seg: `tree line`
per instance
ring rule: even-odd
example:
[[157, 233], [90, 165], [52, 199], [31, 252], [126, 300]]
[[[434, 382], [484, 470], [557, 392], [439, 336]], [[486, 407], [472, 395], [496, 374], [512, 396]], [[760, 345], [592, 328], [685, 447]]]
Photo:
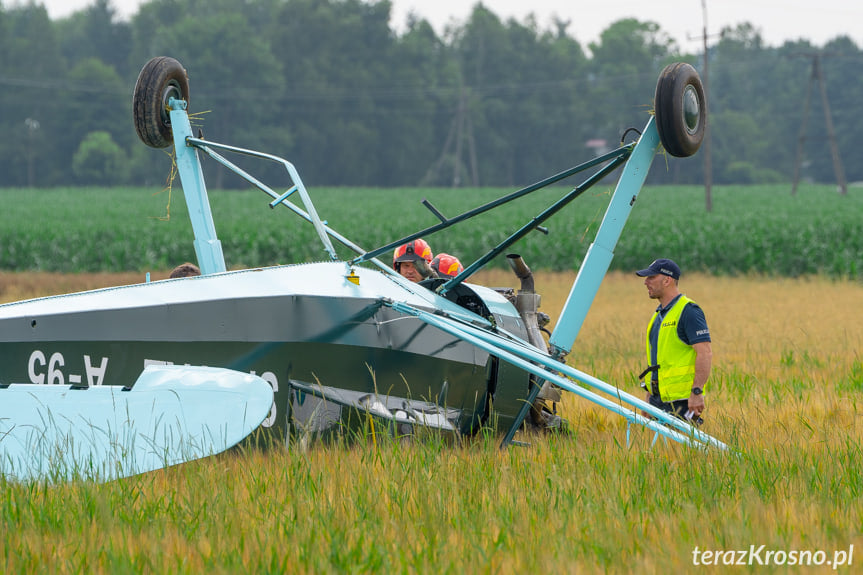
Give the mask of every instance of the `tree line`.
[[[0, 155], [0, 187], [163, 185], [171, 170], [166, 151], [147, 148], [135, 136], [131, 109], [132, 91], [140, 68], [153, 56], [172, 56], [186, 67], [191, 82], [190, 115], [207, 139], [276, 154], [293, 162], [308, 186], [517, 186], [533, 182], [619, 146], [628, 128], [641, 129], [649, 118], [657, 75], [671, 61], [686, 61], [703, 70], [703, 53], [686, 52], [655, 22], [626, 19], [611, 24], [594, 44], [582, 45], [562, 20], [543, 30], [532, 18], [504, 20], [479, 2], [465, 21], [438, 34], [426, 20], [413, 15], [398, 33], [391, 26], [389, 0], [150, 0], [128, 21], [119, 19], [110, 0], [94, 0], [93, 4], [63, 19], [51, 20], [41, 4], [0, 8]], [[814, 63], [818, 63], [834, 126], [836, 148], [849, 181], [863, 181], [863, 166], [853, 140], [863, 129], [863, 83], [861, 50], [849, 37], [837, 37], [821, 47], [802, 40], [768, 48], [752, 25], [724, 29], [708, 50], [712, 179], [715, 184], [790, 183], [801, 141], [800, 179], [823, 183], [837, 181]], [[665, 158], [666, 169], [652, 169], [649, 184], [696, 184], [704, 180], [704, 164], [697, 158]], [[246, 185], [213, 162], [204, 162], [210, 187], [229, 188]], [[265, 177], [281, 178], [277, 165], [262, 166]]]

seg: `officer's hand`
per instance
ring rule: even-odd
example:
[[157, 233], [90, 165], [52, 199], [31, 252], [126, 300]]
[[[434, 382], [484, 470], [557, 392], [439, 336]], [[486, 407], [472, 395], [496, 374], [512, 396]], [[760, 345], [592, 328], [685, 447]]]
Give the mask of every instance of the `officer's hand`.
[[696, 416], [700, 416], [705, 408], [705, 402], [703, 394], [698, 395], [690, 394], [688, 401], [688, 409], [693, 412]]

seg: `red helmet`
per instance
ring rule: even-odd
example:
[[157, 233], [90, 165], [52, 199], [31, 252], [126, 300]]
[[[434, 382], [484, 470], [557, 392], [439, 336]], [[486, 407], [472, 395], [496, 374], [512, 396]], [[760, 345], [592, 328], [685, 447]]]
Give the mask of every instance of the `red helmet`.
[[401, 262], [424, 260], [428, 263], [432, 262], [433, 256], [432, 251], [428, 243], [421, 239], [417, 239], [400, 246], [395, 250], [393, 258], [393, 267], [397, 269], [397, 264]]
[[458, 258], [449, 254], [441, 253], [432, 260], [431, 265], [432, 269], [441, 277], [451, 278], [455, 277], [464, 270], [462, 265]]

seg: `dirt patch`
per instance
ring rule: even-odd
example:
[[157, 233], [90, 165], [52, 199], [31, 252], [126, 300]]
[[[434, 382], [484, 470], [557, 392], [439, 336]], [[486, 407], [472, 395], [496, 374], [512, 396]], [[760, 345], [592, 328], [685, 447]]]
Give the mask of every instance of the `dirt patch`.
[[[146, 282], [146, 274], [137, 272], [111, 273], [92, 273], [68, 274], [49, 272], [11, 272], [5, 271], [0, 273], [0, 302], [4, 303], [39, 297], [78, 292], [107, 287], [127, 285]], [[154, 272], [150, 275], [152, 280], [164, 279], [168, 277], [170, 270], [162, 272]]]

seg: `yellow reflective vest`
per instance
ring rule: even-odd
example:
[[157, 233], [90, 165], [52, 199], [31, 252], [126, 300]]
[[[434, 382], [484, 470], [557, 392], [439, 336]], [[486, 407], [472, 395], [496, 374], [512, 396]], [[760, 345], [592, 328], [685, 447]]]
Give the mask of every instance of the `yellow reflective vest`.
[[[688, 398], [691, 394], [695, 373], [695, 362], [696, 354], [693, 347], [685, 343], [679, 338], [677, 329], [683, 309], [691, 300], [682, 294], [662, 320], [657, 340], [658, 387], [662, 401], [669, 402]], [[651, 365], [651, 357], [650, 334], [651, 328], [659, 312], [657, 310], [651, 318], [647, 326], [646, 348], [648, 365]]]

